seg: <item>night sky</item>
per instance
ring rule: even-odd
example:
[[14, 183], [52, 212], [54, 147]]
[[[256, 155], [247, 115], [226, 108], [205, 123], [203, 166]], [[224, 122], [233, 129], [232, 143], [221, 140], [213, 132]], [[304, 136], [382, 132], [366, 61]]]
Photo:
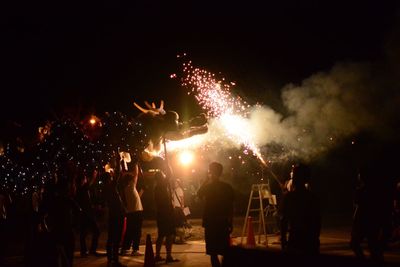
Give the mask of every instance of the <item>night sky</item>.
[[[342, 114], [354, 125], [350, 133], [372, 128], [379, 129], [386, 135], [388, 128], [398, 140], [400, 96], [398, 92], [400, 72], [399, 5], [396, 1], [342, 0], [223, 1], [106, 1], [9, 1], [0, 5], [1, 37], [0, 63], [2, 67], [0, 81], [2, 95], [0, 108], [1, 136], [16, 136], [22, 128], [36, 129], [47, 119], [51, 120], [68, 111], [80, 115], [110, 111], [121, 111], [131, 116], [139, 114], [132, 102], [142, 103], [146, 100], [158, 103], [162, 98], [166, 103], [166, 108], [178, 111], [184, 119], [202, 112], [192, 96], [187, 96], [187, 88], [181, 87], [179, 79], [171, 79], [170, 75], [181, 71], [181, 61], [175, 56], [185, 52], [194, 65], [218, 74], [236, 83], [235, 92], [251, 104], [259, 102], [280, 114], [285, 114], [287, 105], [282, 103], [281, 92], [288, 83], [300, 86], [296, 92], [313, 92], [313, 82], [327, 91], [316, 97], [323, 109], [330, 103], [326, 97], [330, 91], [329, 82], [333, 79], [344, 87], [337, 100], [347, 104]], [[333, 146], [330, 156], [320, 159], [320, 178], [316, 186], [334, 210], [339, 205], [352, 209], [349, 202], [353, 187], [353, 165], [348, 159], [352, 148], [345, 146], [338, 148]], [[327, 112], [329, 120], [315, 117], [318, 123], [339, 132], [339, 137], [349, 137], [346, 120]], [[314, 117], [300, 120], [300, 116], [293, 116], [293, 126], [297, 129], [314, 122]], [[327, 137], [314, 130], [310, 135], [310, 146], [321, 144], [313, 141]], [[291, 113], [302, 115], [302, 105]], [[347, 196], [337, 201], [337, 191]], [[311, 97], [302, 99], [308, 104], [313, 101]], [[321, 71], [327, 75], [313, 76]]]
[[85, 111], [95, 112], [119, 110], [133, 115], [137, 113], [131, 102], [156, 101], [164, 99], [168, 108], [182, 112], [195, 113], [199, 111], [193, 99], [186, 96], [186, 89], [181, 87], [179, 80], [170, 79], [169, 75], [180, 71], [180, 62], [175, 58], [178, 53], [186, 52], [195, 65], [203, 67], [237, 83], [237, 91], [252, 103], [259, 101], [272, 105], [279, 99], [280, 90], [286, 83], [298, 83], [318, 71], [329, 70], [338, 61], [373, 61], [385, 56], [385, 47], [398, 21], [398, 8], [394, 1], [303, 1], [287, 0], [283, 1], [243, 1], [222, 3], [202, 1], [107, 1], [64, 1], [31, 1], [2, 4], [2, 38], [1, 61], [2, 67], [1, 84], [2, 92], [1, 121], [15, 121], [19, 123], [31, 123], [61, 112], [65, 107], [80, 108]]

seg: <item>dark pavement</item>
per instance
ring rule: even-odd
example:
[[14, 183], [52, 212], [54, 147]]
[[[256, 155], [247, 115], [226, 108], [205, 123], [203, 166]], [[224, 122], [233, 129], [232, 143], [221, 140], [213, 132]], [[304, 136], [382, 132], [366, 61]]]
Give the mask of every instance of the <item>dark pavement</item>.
[[[333, 217], [325, 220], [321, 235], [321, 254], [335, 258], [324, 259], [331, 263], [338, 259], [343, 260], [354, 266], [354, 257], [352, 252], [349, 248], [350, 228], [348, 220], [338, 219]], [[203, 229], [201, 226], [201, 219], [189, 219], [192, 227], [187, 233], [187, 244], [174, 244], [173, 249], [173, 256], [181, 261], [174, 263], [169, 263], [168, 265], [177, 267], [184, 266], [211, 266], [209, 258], [205, 253], [205, 246], [203, 236]], [[273, 262], [280, 253], [279, 235], [271, 233], [267, 235], [268, 246], [265, 245], [265, 237], [261, 236], [259, 244], [256, 244], [256, 248], [247, 248], [240, 250], [231, 250], [234, 255], [231, 260], [235, 260], [236, 266], [246, 266], [241, 264], [242, 260], [248, 263], [247, 267], [252, 265], [250, 259], [254, 260], [258, 257], [259, 259]], [[79, 242], [77, 242], [75, 250], [74, 267], [85, 267], [106, 266], [107, 261], [105, 256], [101, 257], [90, 256], [82, 259], [79, 254]], [[155, 243], [157, 232], [155, 220], [146, 220], [143, 222], [142, 235], [142, 242], [140, 248], [141, 252], [145, 253], [145, 245], [146, 235], [150, 233], [153, 246], [153, 251], [155, 251]], [[385, 266], [398, 266], [400, 263], [400, 241], [391, 243], [385, 254]], [[246, 237], [241, 238], [244, 220], [241, 216], [234, 220], [234, 229], [232, 235], [234, 245], [246, 247]], [[144, 256], [121, 256], [121, 262], [130, 266], [144, 266]], [[11, 266], [17, 267], [22, 266], [22, 256], [16, 253], [7, 258], [6, 267]], [[106, 232], [102, 231], [100, 238], [99, 247], [99, 252], [105, 252]], [[343, 261], [334, 266], [346, 266]], [[269, 221], [267, 227], [272, 229], [273, 224]], [[162, 247], [162, 254], [165, 258], [165, 247]], [[258, 241], [258, 236], [256, 231], [255, 236], [256, 243]], [[163, 261], [156, 265], [166, 265]], [[368, 251], [364, 243], [366, 255]], [[275, 256], [268, 254], [273, 252]], [[88, 243], [89, 243], [90, 236], [89, 234]]]

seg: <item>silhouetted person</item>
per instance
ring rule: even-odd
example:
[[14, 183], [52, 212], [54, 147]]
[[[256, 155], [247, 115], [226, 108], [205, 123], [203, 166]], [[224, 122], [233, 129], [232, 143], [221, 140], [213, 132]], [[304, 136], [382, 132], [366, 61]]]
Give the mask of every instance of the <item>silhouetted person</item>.
[[320, 242], [319, 238], [321, 225], [320, 210], [320, 205], [319, 198], [312, 192], [306, 188], [306, 183], [309, 183], [310, 174], [310, 170], [308, 166], [301, 164], [293, 166], [292, 173], [292, 190], [283, 195], [281, 215], [281, 245], [283, 251], [291, 254], [309, 256], [319, 254], [319, 248]]
[[55, 193], [49, 192], [49, 197], [43, 200], [47, 214], [46, 220], [49, 231], [52, 238], [55, 242], [57, 257], [57, 261], [62, 264], [60, 266], [73, 267], [73, 261], [75, 242], [74, 234], [75, 220], [79, 213], [79, 207], [71, 194], [71, 183], [72, 181], [65, 176], [60, 175], [55, 186]]
[[395, 190], [393, 204], [394, 204], [393, 221], [393, 230], [391, 238], [391, 241], [394, 242], [400, 240], [400, 181], [397, 181], [397, 182], [395, 186]]
[[79, 178], [80, 183], [77, 189], [76, 200], [80, 207], [81, 211], [79, 220], [80, 226], [80, 253], [83, 258], [88, 255], [86, 243], [86, 238], [89, 232], [92, 234], [91, 245], [89, 253], [95, 255], [99, 255], [97, 252], [98, 241], [100, 232], [96, 219], [95, 210], [94, 210], [90, 191], [91, 187], [95, 182], [97, 178], [97, 171], [95, 171], [91, 177], [87, 177], [83, 172]]
[[220, 163], [212, 162], [209, 166], [207, 178], [206, 179], [198, 191], [199, 198], [205, 201], [202, 224], [205, 231], [206, 253], [210, 255], [212, 267], [217, 267], [221, 265], [218, 255], [226, 255], [230, 242], [230, 233], [232, 232], [234, 195], [233, 188], [228, 184], [219, 180], [223, 171], [223, 167]]
[[4, 261], [7, 242], [8, 240], [8, 229], [7, 225], [8, 221], [8, 207], [10, 202], [10, 198], [8, 193], [4, 190], [0, 190], [0, 236], [2, 240], [0, 245], [0, 265], [2, 265]]
[[154, 189], [154, 196], [156, 208], [156, 214], [157, 226], [158, 234], [156, 242], [156, 254], [155, 259], [157, 262], [165, 260], [160, 255], [162, 244], [165, 238], [165, 243], [166, 251], [167, 255], [165, 261], [167, 262], [165, 263], [179, 261], [172, 257], [172, 251], [173, 241], [175, 234], [175, 227], [174, 210], [171, 197], [171, 191], [168, 182], [168, 180], [163, 172], [160, 171], [155, 174], [156, 185]]
[[43, 224], [44, 215], [42, 211], [42, 199], [44, 191], [44, 187], [40, 187], [39, 189], [34, 191], [31, 195], [29, 199], [29, 206], [27, 210], [28, 218], [28, 228], [27, 237], [25, 245], [25, 260], [26, 266], [40, 266], [41, 250], [43, 251], [43, 245], [45, 242], [44, 240], [47, 232]]
[[106, 203], [108, 210], [108, 224], [106, 249], [107, 251], [108, 267], [121, 267], [126, 266], [119, 263], [119, 248], [123, 227], [123, 222], [125, 213], [125, 209], [120, 196], [118, 189], [117, 190], [119, 177], [118, 176], [118, 172], [111, 171], [103, 173], [105, 184], [104, 191]]
[[384, 259], [384, 250], [391, 227], [391, 217], [393, 209], [393, 193], [391, 185], [390, 173], [386, 173], [385, 164], [382, 159], [375, 159], [372, 161], [366, 160], [360, 169], [358, 185], [356, 189], [354, 202], [355, 206], [355, 210], [353, 220], [350, 245], [356, 256], [361, 259], [365, 259], [365, 255], [361, 246], [362, 242], [367, 239], [370, 258], [373, 262], [382, 263]]

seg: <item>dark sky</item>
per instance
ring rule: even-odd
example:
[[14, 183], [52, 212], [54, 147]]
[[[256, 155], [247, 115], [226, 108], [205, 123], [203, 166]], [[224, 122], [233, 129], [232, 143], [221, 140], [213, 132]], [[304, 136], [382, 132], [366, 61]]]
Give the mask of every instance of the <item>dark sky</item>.
[[108, 110], [118, 110], [135, 113], [132, 102], [165, 100], [168, 107], [182, 112], [195, 102], [185, 95], [185, 89], [180, 87], [178, 80], [171, 80], [168, 76], [181, 70], [176, 53], [187, 52], [194, 64], [215, 72], [221, 72], [226, 78], [237, 82], [245, 97], [255, 100], [258, 95], [279, 95], [279, 88], [290, 82], [297, 83], [318, 71], [329, 70], [337, 61], [356, 61], [375, 60], [383, 56], [386, 40], [395, 27], [398, 8], [394, 1], [285, 0], [281, 1], [236, 1], [156, 1], [104, 1], [30, 1], [9, 1], [1, 6], [1, 90], [2, 94], [1, 121], [35, 122], [68, 106], [79, 107], [96, 112]]
[[[260, 101], [272, 106], [279, 101], [282, 87], [289, 83], [299, 83], [318, 71], [328, 71], [338, 62], [357, 62], [385, 60], [390, 45], [395, 53], [400, 46], [390, 44], [394, 38], [399, 43], [399, 4], [394, 0], [266, 0], [257, 2], [246, 0], [217, 1], [167, 0], [119, 1], [115, 0], [77, 1], [2, 1], [0, 5], [1, 36], [0, 41], [0, 86], [2, 95], [0, 109], [1, 135], [15, 135], [6, 131], [16, 128], [14, 122], [34, 129], [47, 118], [52, 119], [68, 107], [76, 111], [80, 106], [83, 112], [99, 112], [119, 110], [133, 116], [139, 113], [131, 103], [136, 102], [166, 100], [166, 109], [173, 109], [186, 116], [196, 115], [199, 111], [193, 98], [186, 95], [186, 89], [180, 86], [179, 80], [169, 78], [170, 74], [180, 72], [180, 63], [175, 56], [179, 53], [186, 52], [195, 65], [216, 73], [220, 72], [229, 80], [236, 81], [237, 89], [244, 98], [252, 102]], [[337, 205], [337, 192], [352, 180], [340, 172], [343, 161], [328, 161], [334, 171], [327, 175], [336, 184], [320, 182], [320, 186], [333, 206]], [[394, 102], [392, 114], [397, 114], [398, 102]], [[338, 151], [336, 158], [343, 159]], [[380, 105], [371, 110], [381, 110]], [[400, 66], [398, 58], [395, 66]]]

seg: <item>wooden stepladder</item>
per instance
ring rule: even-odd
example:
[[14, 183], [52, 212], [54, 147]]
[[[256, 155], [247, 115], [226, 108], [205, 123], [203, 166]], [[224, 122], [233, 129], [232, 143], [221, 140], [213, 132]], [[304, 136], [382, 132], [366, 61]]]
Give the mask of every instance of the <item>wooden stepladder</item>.
[[[265, 238], [265, 246], [268, 246], [267, 232], [265, 220], [266, 215], [270, 212], [269, 208], [269, 204], [265, 204], [264, 201], [265, 199], [269, 200], [272, 196], [270, 188], [269, 183], [265, 184], [253, 184], [251, 190], [246, 215], [242, 232], [241, 240], [241, 244], [243, 244], [243, 239], [247, 232], [249, 227], [248, 223], [258, 224], [258, 231], [256, 232], [258, 235], [258, 239], [257, 243], [261, 244], [261, 237], [264, 236]], [[255, 220], [248, 220], [250, 215]]]

